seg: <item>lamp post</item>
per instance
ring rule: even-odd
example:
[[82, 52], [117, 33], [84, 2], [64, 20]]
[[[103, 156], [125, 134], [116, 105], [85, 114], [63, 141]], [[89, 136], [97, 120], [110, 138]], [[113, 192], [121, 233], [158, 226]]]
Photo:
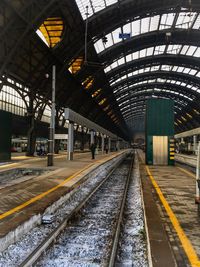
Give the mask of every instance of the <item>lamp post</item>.
[[52, 70], [52, 101], [51, 116], [49, 132], [48, 149], [48, 157], [47, 166], [53, 166], [53, 162], [54, 148], [54, 142], [55, 124], [55, 89], [56, 71], [56, 67], [57, 66], [53, 65]]

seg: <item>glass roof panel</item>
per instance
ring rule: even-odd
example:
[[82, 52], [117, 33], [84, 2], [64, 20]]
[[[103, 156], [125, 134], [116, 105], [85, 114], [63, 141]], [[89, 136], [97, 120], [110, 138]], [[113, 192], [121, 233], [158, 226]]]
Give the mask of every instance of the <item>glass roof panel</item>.
[[[158, 46], [154, 47], [146, 48], [130, 54], [126, 55], [126, 62], [130, 62], [130, 61], [138, 59], [149, 56], [156, 55], [164, 54], [165, 50], [166, 50], [168, 54], [181, 54], [189, 56], [194, 56], [196, 55], [197, 58], [199, 53], [200, 55], [200, 48], [195, 46], [171, 45], [161, 45], [163, 46]], [[112, 69], [116, 68], [117, 66], [122, 64], [123, 60], [121, 60], [125, 57], [120, 58], [122, 59], [118, 59], [110, 65], [105, 68], [105, 71], [106, 73]], [[175, 69], [172, 70], [175, 71]], [[124, 61], [125, 63], [125, 58]]]
[[70, 64], [69, 68], [68, 69], [72, 74], [76, 74], [81, 68], [83, 63], [83, 56], [81, 56], [73, 60], [72, 61]]
[[171, 28], [172, 25], [175, 17], [175, 13], [172, 13], [168, 14], [163, 14], [161, 18], [161, 21], [159, 29], [160, 30]]
[[[152, 83], [155, 83], [156, 81], [157, 80], [158, 84], [159, 83], [165, 84], [168, 83], [173, 85], [174, 84], [181, 85], [181, 86], [189, 88], [194, 91], [200, 92], [200, 88], [195, 86], [191, 84], [187, 84], [187, 86], [185, 83], [175, 80], [168, 80], [159, 78], [157, 79], [154, 79], [144, 80], [140, 82], [134, 83], [132, 87], [131, 86], [131, 90], [134, 90], [134, 87], [137, 87], [139, 85], [145, 85], [145, 86]], [[120, 89], [118, 88], [113, 91], [116, 95], [116, 93], [121, 93], [125, 90], [126, 92], [127, 86], [127, 85], [125, 86]]]
[[185, 13], [185, 12], [183, 13], [181, 12], [178, 17], [176, 24], [176, 28], [183, 28], [187, 29], [191, 27], [193, 22], [196, 17], [197, 13], [191, 12]]
[[141, 27], [141, 29], [139, 33], [141, 34], [145, 33], [149, 31], [150, 23], [150, 17], [146, 17], [148, 18], [143, 18], [140, 23]]
[[149, 31], [153, 31], [158, 30], [159, 23], [160, 17], [159, 15], [155, 16], [154, 16], [150, 18], [151, 22], [150, 23], [150, 27]]
[[188, 48], [187, 55], [192, 56], [193, 56], [193, 55], [195, 52], [197, 48], [196, 46], [191, 46]]
[[196, 57], [200, 57], [200, 47], [198, 47], [194, 53], [193, 56]]
[[64, 23], [61, 17], [50, 17], [52, 18], [47, 18], [40, 26], [38, 30], [36, 32], [37, 34], [48, 47], [52, 48], [58, 43], [61, 41], [62, 36], [64, 28]]
[[118, 2], [118, 0], [76, 0], [77, 5], [84, 20], [85, 20], [87, 16], [86, 15], [87, 11], [86, 6], [88, 6], [88, 17], [92, 16], [93, 14], [98, 12], [107, 7]]
[[[190, 101], [192, 101], [194, 100], [190, 97], [184, 94], [182, 94], [173, 90], [173, 89], [170, 90], [166, 89], [154, 88], [151, 88], [147, 89], [143, 89], [136, 92], [132, 92], [131, 95], [132, 98], [137, 98], [138, 100], [138, 95], [148, 92], [153, 92], [151, 93], [158, 92], [164, 92], [176, 95], [179, 95], [184, 98]], [[117, 98], [117, 101], [120, 102], [120, 106], [122, 106], [123, 104], [123, 107], [120, 109], [122, 110], [126, 108], [127, 106], [124, 107], [124, 103], [125, 104], [128, 103], [126, 98], [126, 100], [119, 101], [130, 94], [126, 93], [126, 94]], [[132, 102], [131, 106], [133, 104]]]
[[200, 15], [198, 15], [195, 22], [193, 26], [193, 29], [200, 29]]
[[125, 80], [128, 77], [132, 77], [137, 75], [140, 74], [148, 72], [152, 72], [159, 71], [159, 70], [169, 72], [169, 71], [176, 72], [185, 73], [189, 75], [194, 76], [197, 72], [198, 71], [190, 68], [187, 68], [183, 67], [168, 65], [158, 65], [154, 66], [146, 68], [142, 68], [133, 72], [126, 73], [126, 75], [124, 75], [121, 77], [115, 80], [114, 79], [110, 79], [110, 85], [114, 85], [121, 81]]
[[101, 41], [100, 39], [99, 41], [97, 41], [94, 45], [97, 53], [99, 53], [103, 51], [104, 49], [104, 45]]
[[167, 51], [167, 53], [174, 54], [179, 54], [180, 51], [182, 47], [182, 45], [169, 45]]
[[[102, 39], [97, 40], [94, 45], [98, 54], [112, 46], [129, 38], [154, 31], [163, 30], [170, 32], [177, 28], [182, 29], [200, 29], [200, 15], [194, 12], [185, 12], [182, 8], [180, 14], [173, 13], [158, 15], [135, 20], [124, 25], [107, 34], [105, 37], [107, 38], [107, 43], [103, 42]], [[106, 73], [118, 67], [134, 60], [155, 55], [167, 54], [180, 55], [178, 54], [189, 56], [200, 57], [200, 47], [192, 46], [167, 44], [161, 46], [151, 47], [123, 56], [121, 55], [111, 64], [104, 69]], [[110, 78], [110, 83], [113, 87], [119, 82], [127, 79], [130, 77], [147, 72], [154, 72], [159, 71], [184, 73], [190, 75], [198, 77], [200, 76], [200, 72], [195, 69], [187, 68], [179, 66], [167, 65], [163, 64], [139, 69], [128, 73], [124, 71], [121, 77], [118, 75], [116, 80]], [[86, 6], [88, 6], [88, 17], [89, 17], [110, 5], [117, 3], [119, 0], [76, 0], [78, 6], [82, 15], [83, 19], [85, 19], [87, 10]], [[143, 80], [137, 83], [133, 83], [133, 87], [142, 84], [149, 84], [154, 82], [163, 83], [169, 83], [173, 86], [174, 84], [189, 88], [200, 93], [200, 89], [192, 84], [188, 84], [179, 80], [172, 80], [168, 78], [153, 78], [155, 79]], [[118, 94], [117, 100], [122, 109], [126, 106], [130, 106], [130, 111], [136, 112], [138, 104], [130, 105], [130, 101], [131, 100], [126, 100], [122, 105], [120, 101], [123, 101], [123, 97], [129, 97], [129, 93], [125, 90], [132, 86], [132, 83], [125, 83], [125, 85], [118, 85], [114, 92]], [[178, 92], [160, 88], [148, 89], [144, 92], [162, 92], [171, 93], [175, 95], [179, 95], [192, 101], [193, 99]], [[124, 96], [118, 95], [119, 91], [123, 93], [124, 90]], [[180, 98], [178, 101], [181, 102]]]
[[149, 47], [151, 48], [147, 48], [146, 56], [150, 56], [153, 55], [154, 49], [154, 47]]
[[189, 73], [189, 74], [194, 75], [196, 75], [198, 71], [196, 70], [191, 69]]
[[[108, 41], [105, 45], [101, 39], [94, 43], [97, 53], [101, 52], [105, 49], [130, 37], [132, 37], [149, 32], [154, 31], [160, 30], [177, 28], [188, 29], [192, 28], [195, 29], [200, 29], [200, 18], [198, 14], [194, 12], [180, 12], [176, 20], [176, 13], [172, 13], [153, 16], [140, 19], [127, 23], [122, 28], [118, 28], [109, 34], [106, 35]], [[120, 37], [120, 33], [122, 36]]]

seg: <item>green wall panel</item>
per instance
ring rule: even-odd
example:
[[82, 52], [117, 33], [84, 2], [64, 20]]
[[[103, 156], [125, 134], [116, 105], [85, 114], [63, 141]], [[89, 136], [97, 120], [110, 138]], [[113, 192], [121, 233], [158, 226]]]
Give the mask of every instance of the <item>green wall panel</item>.
[[168, 136], [169, 140], [168, 147], [168, 165], [173, 165], [174, 163], [174, 152], [172, 149], [173, 143], [172, 145], [174, 133], [174, 101], [169, 99], [149, 99], [146, 103], [146, 120], [145, 124], [146, 128], [146, 164], [152, 165], [154, 161], [153, 156], [153, 136]]
[[148, 99], [146, 105], [146, 135], [149, 136], [149, 135], [154, 136], [173, 136], [174, 134], [174, 102], [173, 100], [163, 99]]
[[153, 164], [153, 136], [147, 136], [146, 141], [146, 164], [151, 165]]
[[11, 159], [11, 144], [12, 126], [12, 114], [4, 111], [0, 111], [0, 161], [6, 161]]

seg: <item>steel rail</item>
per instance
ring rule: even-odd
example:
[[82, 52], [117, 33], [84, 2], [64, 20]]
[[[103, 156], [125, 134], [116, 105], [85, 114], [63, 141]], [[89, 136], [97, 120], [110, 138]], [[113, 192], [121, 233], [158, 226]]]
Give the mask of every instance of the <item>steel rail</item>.
[[106, 266], [110, 267], [114, 267], [115, 265], [115, 261], [116, 259], [118, 246], [120, 234], [123, 217], [124, 209], [127, 197], [128, 190], [130, 182], [130, 179], [132, 175], [132, 172], [134, 160], [134, 153], [133, 156], [132, 160], [128, 173], [124, 191], [119, 213], [113, 238], [112, 240], [110, 257], [107, 265]]
[[112, 174], [119, 166], [124, 159], [121, 159], [111, 170], [106, 176], [84, 199], [69, 215], [65, 217], [63, 221], [50, 233], [50, 235], [45, 238], [38, 247], [34, 249], [32, 253], [18, 266], [21, 267], [28, 267], [32, 266], [38, 261], [41, 256], [51, 245], [59, 236], [62, 231], [66, 228], [69, 221], [75, 215], [81, 210], [88, 201], [96, 192], [109, 178]]

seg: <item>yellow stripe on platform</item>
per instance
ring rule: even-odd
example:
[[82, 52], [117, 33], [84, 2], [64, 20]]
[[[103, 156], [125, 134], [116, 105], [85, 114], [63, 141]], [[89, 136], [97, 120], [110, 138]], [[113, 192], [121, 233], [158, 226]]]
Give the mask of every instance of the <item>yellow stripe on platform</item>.
[[146, 168], [146, 169], [152, 183], [160, 199], [160, 200], [164, 207], [176, 232], [179, 238], [185, 252], [190, 262], [192, 267], [200, 267], [200, 261], [190, 241], [187, 237], [178, 220], [175, 215], [164, 196], [162, 192], [154, 178], [151, 173], [147, 165]]
[[[92, 163], [91, 163], [79, 171], [65, 179], [65, 180], [56, 186], [43, 193], [36, 196], [27, 201], [20, 205], [4, 213], [0, 214], [0, 220], [1, 220], [21, 210], [31, 204], [41, 199], [52, 192], [53, 192], [64, 185], [69, 181], [81, 173], [88, 169], [96, 163], [102, 164], [105, 160], [105, 158], [102, 159], [98, 160], [97, 159], [94, 163]], [[106, 156], [106, 161], [107, 161], [113, 158], [112, 154], [111, 156], [107, 157]], [[116, 154], [119, 155], [120, 153]]]
[[196, 179], [196, 178], [195, 174], [192, 173], [180, 167], [176, 167], [179, 169], [183, 172]]
[[[52, 192], [56, 190], [64, 185], [69, 181], [93, 165], [93, 163], [91, 163], [81, 170], [72, 175], [67, 178], [62, 182], [56, 186], [43, 193], [38, 195], [35, 197], [34, 197], [20, 205], [2, 214], [0, 214], [0, 220], [11, 215], [16, 212], [21, 210], [31, 204], [41, 199]], [[98, 162], [97, 160], [96, 162]]]

